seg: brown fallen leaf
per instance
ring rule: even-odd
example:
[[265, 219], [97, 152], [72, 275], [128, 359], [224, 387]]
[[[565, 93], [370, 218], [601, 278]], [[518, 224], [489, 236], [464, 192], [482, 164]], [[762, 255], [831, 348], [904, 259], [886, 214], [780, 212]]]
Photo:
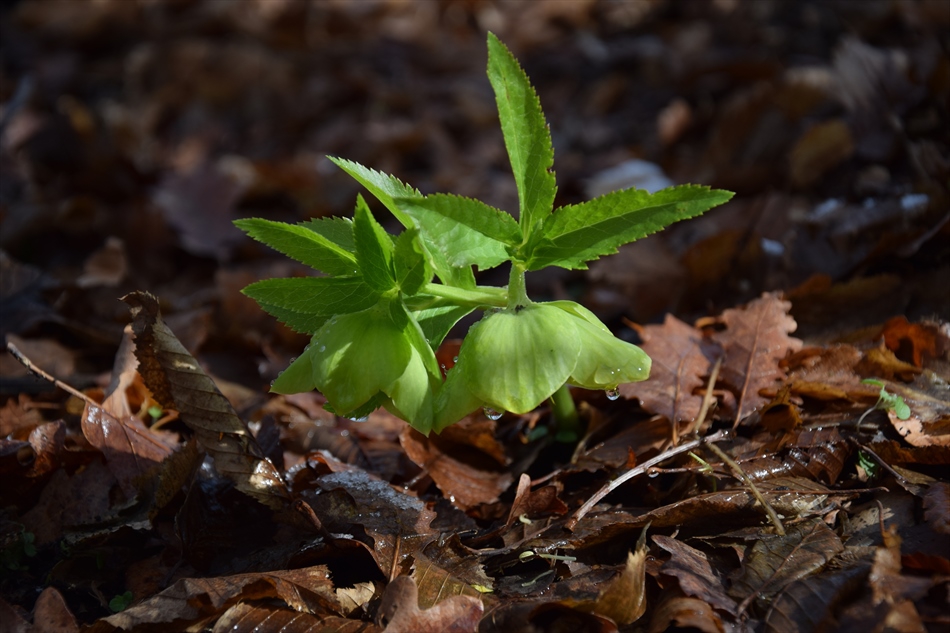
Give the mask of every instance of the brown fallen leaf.
[[484, 608], [480, 600], [470, 596], [451, 596], [423, 611], [418, 608], [418, 592], [415, 582], [409, 576], [398, 576], [389, 583], [383, 595], [377, 617], [380, 622], [387, 622], [383, 633], [473, 633], [477, 630]]
[[807, 633], [820, 630], [834, 630], [836, 623], [835, 610], [838, 605], [847, 600], [867, 577], [870, 567], [869, 561], [860, 561], [835, 572], [806, 577], [793, 582], [780, 592], [773, 601], [764, 619], [766, 633]]
[[438, 541], [431, 542], [413, 555], [414, 561], [411, 575], [417, 587], [419, 604], [425, 608], [436, 605], [448, 595], [455, 595], [489, 599], [493, 581], [485, 572], [480, 562], [472, 558], [461, 544], [457, 535]]
[[178, 411], [182, 421], [193, 430], [200, 443], [214, 459], [217, 471], [234, 482], [236, 488], [272, 508], [279, 509], [289, 501], [289, 493], [279, 472], [265, 456], [243, 421], [239, 418], [230, 404], [162, 320], [157, 299], [148, 293], [134, 292], [122, 298], [131, 308], [137, 356], [140, 362], [139, 371], [144, 381], [159, 402]]
[[336, 615], [339, 608], [327, 568], [322, 565], [306, 568], [242, 574], [212, 578], [187, 578], [178, 581], [163, 591], [121, 612], [99, 620], [86, 629], [86, 633], [107, 633], [120, 630], [153, 631], [184, 630], [222, 614], [233, 605], [243, 601], [279, 599], [296, 611], [318, 615]]
[[907, 385], [888, 381], [886, 387], [888, 391], [901, 397], [910, 408], [910, 416], [906, 419], [901, 419], [892, 408], [888, 410], [888, 415], [893, 426], [908, 443], [916, 447], [933, 446], [950, 447], [950, 397], [945, 380], [926, 370], [914, 378], [913, 382]]
[[727, 595], [724, 582], [719, 573], [711, 564], [706, 554], [676, 539], [661, 535], [654, 535], [652, 538], [655, 543], [671, 554], [671, 558], [662, 565], [661, 574], [676, 578], [680, 588], [685, 595], [702, 601], [715, 608], [732, 614], [736, 613], [737, 603]]
[[740, 601], [739, 611], [744, 611], [752, 601], [767, 600], [794, 581], [811, 575], [823, 568], [831, 559], [844, 550], [841, 540], [819, 517], [791, 526], [785, 536], [765, 536], [754, 544], [742, 561], [742, 566], [729, 591], [729, 595]]
[[289, 609], [266, 604], [241, 602], [229, 608], [215, 623], [212, 633], [259, 633], [263, 631], [278, 631], [282, 633], [378, 633], [382, 630], [372, 623], [332, 616], [323, 618], [307, 613], [302, 613]]
[[643, 615], [647, 608], [645, 585], [645, 577], [647, 549], [642, 536], [634, 552], [629, 552], [625, 564], [618, 575], [606, 583], [601, 594], [593, 607], [593, 611], [601, 615], [608, 617], [618, 624], [623, 625], [628, 625], [637, 620]]
[[650, 325], [636, 328], [643, 339], [641, 346], [653, 360], [650, 378], [646, 381], [620, 385], [620, 394], [627, 398], [638, 398], [646, 411], [664, 416], [674, 424], [693, 421], [699, 413], [703, 399], [701, 395], [694, 395], [694, 391], [703, 385], [703, 376], [709, 372], [710, 362], [702, 347], [703, 337], [702, 332], [667, 313], [663, 325]]
[[705, 633], [723, 633], [727, 630], [722, 620], [709, 604], [699, 599], [673, 594], [665, 594], [659, 601], [654, 611], [647, 632], [652, 633], [661, 633], [671, 630], [696, 630]]
[[[464, 510], [476, 505], [496, 501], [499, 495], [511, 485], [512, 477], [510, 473], [499, 470], [496, 462], [486, 455], [478, 461], [479, 453], [470, 446], [447, 444], [443, 442], [436, 436], [426, 437], [409, 426], [400, 434], [400, 440], [409, 458], [427, 472], [446, 498]], [[452, 454], [453, 449], [464, 450], [465, 460]], [[472, 464], [473, 460], [485, 467], [480, 468]]]
[[932, 528], [936, 532], [950, 535], [950, 484], [943, 482], [936, 482], [930, 485], [923, 498], [924, 514], [925, 520]]
[[533, 491], [531, 489], [531, 478], [523, 472], [520, 477], [515, 496], [506, 523], [506, 527], [511, 525], [522, 516], [530, 519], [553, 514], [558, 515], [566, 514], [569, 509], [567, 505], [558, 497], [559, 487], [552, 484], [543, 486]]
[[790, 351], [796, 351], [801, 348], [801, 341], [787, 335], [796, 329], [796, 323], [788, 313], [792, 303], [780, 299], [774, 294], [766, 293], [743, 308], [726, 310], [721, 317], [727, 328], [713, 337], [723, 348], [725, 356], [721, 371], [721, 379], [734, 389], [737, 403], [734, 427], [769, 400], [759, 395], [759, 390], [775, 386], [776, 381], [784, 379], [786, 374], [777, 364]]
[[34, 625], [32, 631], [36, 633], [79, 633], [78, 623], [68, 607], [61, 593], [53, 587], [47, 587], [40, 594], [36, 601], [33, 611], [33, 619]]

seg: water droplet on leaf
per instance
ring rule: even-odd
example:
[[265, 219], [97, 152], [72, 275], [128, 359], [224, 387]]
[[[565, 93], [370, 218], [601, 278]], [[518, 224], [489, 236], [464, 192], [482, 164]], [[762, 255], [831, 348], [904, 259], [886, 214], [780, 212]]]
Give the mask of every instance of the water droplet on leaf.
[[322, 353], [323, 352], [326, 350], [326, 346], [325, 345], [321, 345], [318, 350], [318, 351]]
[[486, 406], [483, 409], [484, 415], [488, 418], [492, 420], [497, 420], [502, 417], [503, 413]]
[[606, 395], [609, 400], [613, 401], [619, 399], [620, 395], [619, 389], [618, 387], [614, 387], [606, 390]]

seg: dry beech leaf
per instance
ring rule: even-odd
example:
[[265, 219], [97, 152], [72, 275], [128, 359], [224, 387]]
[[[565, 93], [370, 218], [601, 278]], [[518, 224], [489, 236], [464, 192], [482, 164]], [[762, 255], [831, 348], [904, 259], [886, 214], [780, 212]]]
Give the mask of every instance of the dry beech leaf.
[[378, 633], [382, 630], [372, 623], [346, 619], [334, 616], [323, 618], [310, 614], [265, 604], [238, 603], [227, 610], [215, 623], [212, 633], [260, 633], [264, 631], [278, 631], [282, 633]]
[[786, 356], [787, 352], [800, 350], [802, 342], [787, 335], [796, 329], [796, 322], [788, 313], [792, 303], [780, 299], [774, 294], [765, 293], [762, 297], [751, 302], [743, 308], [723, 311], [721, 319], [726, 325], [725, 331], [715, 334], [713, 338], [723, 346], [725, 356], [721, 372], [721, 379], [734, 389], [737, 402], [734, 426], [769, 401], [758, 394], [759, 390], [775, 386], [776, 381], [784, 379], [786, 374], [777, 363]]
[[378, 617], [380, 621], [388, 621], [383, 633], [476, 633], [484, 608], [479, 598], [459, 595], [448, 597], [426, 610], [419, 610], [418, 590], [413, 579], [407, 576], [399, 576], [391, 581], [384, 592], [380, 605]]
[[122, 298], [131, 308], [137, 355], [140, 363], [139, 372], [158, 402], [179, 412], [180, 418], [195, 434], [201, 444], [214, 459], [216, 470], [234, 482], [236, 488], [272, 508], [279, 509], [284, 505], [289, 495], [280, 474], [263, 453], [243, 421], [239, 418], [230, 404], [162, 320], [157, 299], [149, 293], [134, 292]]
[[705, 553], [673, 538], [661, 535], [654, 535], [652, 541], [671, 554], [671, 558], [662, 565], [661, 574], [676, 578], [682, 592], [688, 596], [699, 599], [715, 608], [735, 615], [737, 605], [733, 599], [727, 595], [723, 580], [711, 564]]
[[643, 339], [641, 346], [653, 360], [650, 378], [646, 381], [620, 385], [620, 393], [627, 398], [638, 398], [645, 410], [663, 416], [674, 423], [694, 421], [699, 412], [702, 402], [702, 395], [694, 395], [693, 391], [703, 385], [702, 376], [708, 373], [710, 362], [703, 352], [701, 345], [703, 339], [702, 332], [667, 313], [663, 325], [648, 325], [637, 329]]
[[106, 633], [117, 630], [187, 630], [224, 612], [233, 605], [243, 601], [279, 599], [296, 611], [319, 615], [335, 615], [340, 611], [327, 568], [322, 565], [306, 568], [242, 574], [212, 578], [187, 578], [178, 581], [163, 591], [121, 612], [99, 620], [87, 629], [87, 633]]
[[911, 416], [903, 421], [890, 409], [888, 413], [892, 425], [910, 445], [919, 447], [934, 446], [950, 447], [950, 396], [945, 381], [927, 370], [914, 378], [910, 385], [888, 382], [886, 387], [888, 391], [902, 397], [911, 410]]
[[422, 552], [417, 552], [414, 556], [414, 563], [411, 574], [418, 592], [418, 601], [422, 607], [427, 608], [437, 604], [448, 596], [467, 596], [479, 599], [482, 595], [475, 587], [491, 588], [493, 581], [485, 573], [480, 563], [455, 551], [458, 541], [457, 537], [450, 537], [442, 548], [436, 548], [437, 543], [426, 546]]
[[794, 581], [811, 575], [823, 568], [830, 560], [845, 549], [840, 539], [821, 519], [817, 518], [791, 526], [785, 536], [766, 536], [755, 543], [743, 560], [741, 569], [729, 590], [731, 596], [746, 603], [759, 598], [769, 598]]

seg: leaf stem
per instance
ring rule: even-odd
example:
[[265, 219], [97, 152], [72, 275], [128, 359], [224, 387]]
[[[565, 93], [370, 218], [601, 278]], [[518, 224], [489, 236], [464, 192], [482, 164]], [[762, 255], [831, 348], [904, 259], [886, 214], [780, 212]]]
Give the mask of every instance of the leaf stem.
[[427, 283], [419, 292], [446, 299], [457, 305], [476, 307], [488, 306], [497, 307], [507, 306], [508, 294], [504, 289], [490, 286], [478, 286], [474, 289], [467, 289], [435, 283]]

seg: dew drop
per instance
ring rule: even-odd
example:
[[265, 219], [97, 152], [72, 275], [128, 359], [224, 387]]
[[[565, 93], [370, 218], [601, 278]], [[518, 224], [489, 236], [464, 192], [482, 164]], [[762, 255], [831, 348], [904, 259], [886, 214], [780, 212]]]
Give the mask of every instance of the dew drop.
[[658, 477], [660, 473], [657, 471], [652, 471], [652, 470], [647, 473], [649, 478], [654, 478]]
[[318, 349], [318, 351], [322, 353], [323, 352], [326, 350], [326, 346], [325, 345], [321, 345]]
[[453, 356], [453, 363], [457, 363], [458, 361], [458, 356]]
[[291, 363], [295, 362], [298, 359], [295, 357], [291, 357], [290, 362]]
[[450, 494], [449, 496], [449, 500], [451, 503], [455, 503], [456, 499], [454, 495]]
[[355, 422], [356, 422], [360, 423], [365, 422], [368, 420], [368, 416], [361, 416], [363, 417], [353, 418], [351, 419]]
[[620, 395], [619, 388], [617, 387], [613, 387], [606, 390], [606, 395], [609, 400], [613, 401], [619, 399]]
[[484, 415], [488, 418], [492, 420], [497, 420], [502, 417], [503, 413], [486, 406], [483, 409]]

